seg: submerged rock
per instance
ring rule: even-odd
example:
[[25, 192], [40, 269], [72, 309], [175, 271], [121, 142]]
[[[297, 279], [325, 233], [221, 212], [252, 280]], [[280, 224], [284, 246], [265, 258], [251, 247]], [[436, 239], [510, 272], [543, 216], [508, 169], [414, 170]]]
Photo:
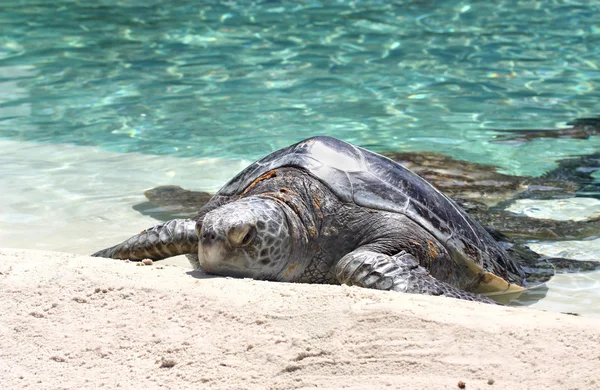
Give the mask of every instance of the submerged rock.
[[592, 117], [588, 118], [579, 118], [567, 123], [569, 127], [556, 129], [528, 129], [506, 130], [495, 130], [508, 135], [500, 137], [493, 142], [500, 143], [522, 143], [531, 141], [540, 138], [560, 138], [583, 139], [587, 139], [591, 136], [600, 135], [600, 117]]

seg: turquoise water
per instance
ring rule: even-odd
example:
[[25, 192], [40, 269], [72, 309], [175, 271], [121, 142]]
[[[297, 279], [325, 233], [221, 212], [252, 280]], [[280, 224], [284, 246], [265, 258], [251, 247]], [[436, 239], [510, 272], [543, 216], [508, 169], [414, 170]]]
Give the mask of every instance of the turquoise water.
[[[537, 176], [553, 168], [558, 158], [600, 152], [600, 136], [584, 139], [538, 139], [523, 143], [497, 143], [503, 129], [558, 129], [573, 119], [600, 114], [600, 3], [587, 1], [281, 1], [1, 0], [0, 7], [0, 186], [3, 194], [0, 232], [11, 239], [0, 240], [0, 245], [92, 252], [146, 226], [150, 221], [130, 211], [132, 205], [143, 201], [142, 190], [161, 183], [214, 190], [248, 161], [310, 136], [326, 133], [377, 151], [435, 151], [466, 160], [498, 166], [503, 173]], [[600, 274], [592, 282], [592, 302], [600, 303]], [[43, 223], [50, 234], [27, 238]], [[71, 231], [80, 232], [77, 247]], [[569, 295], [558, 290], [565, 302]]]
[[574, 118], [597, 114], [600, 95], [600, 4], [587, 1], [435, 1], [305, 1], [77, 1], [3, 0], [0, 9], [0, 80], [13, 81], [27, 91], [27, 96], [3, 96], [0, 105], [0, 136], [17, 140], [99, 146], [110, 151], [201, 157], [258, 158], [267, 152], [315, 134], [329, 134], [377, 150], [435, 150], [473, 161], [492, 163], [511, 173], [539, 174], [550, 168], [557, 157], [600, 149], [599, 140], [542, 140], [518, 147], [489, 144], [498, 129], [555, 128]]

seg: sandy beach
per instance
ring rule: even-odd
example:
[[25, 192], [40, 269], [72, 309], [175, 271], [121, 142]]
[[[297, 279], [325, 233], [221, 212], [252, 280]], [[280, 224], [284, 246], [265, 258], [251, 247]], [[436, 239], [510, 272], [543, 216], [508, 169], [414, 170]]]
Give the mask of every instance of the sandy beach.
[[367, 388], [454, 389], [462, 382], [467, 389], [590, 389], [599, 387], [600, 357], [600, 320], [526, 308], [497, 307], [445, 298], [398, 294], [343, 286], [289, 284], [214, 277], [172, 265], [146, 265], [63, 253], [3, 248], [0, 252], [0, 291], [3, 308], [0, 320], [0, 375], [3, 389], [86, 389], [99, 388], [234, 389]]

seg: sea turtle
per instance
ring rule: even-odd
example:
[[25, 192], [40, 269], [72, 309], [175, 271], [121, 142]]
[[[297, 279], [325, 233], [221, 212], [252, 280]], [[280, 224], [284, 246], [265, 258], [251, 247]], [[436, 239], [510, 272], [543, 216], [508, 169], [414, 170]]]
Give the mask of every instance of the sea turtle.
[[488, 296], [521, 292], [526, 285], [524, 270], [490, 234], [453, 201], [415, 173], [386, 157], [334, 138], [321, 136], [310, 138], [272, 153], [247, 167], [218, 191], [193, 219], [172, 219], [148, 229], [115, 246], [97, 252], [92, 256], [137, 260], [148, 258], [158, 260], [186, 253], [193, 266], [213, 274], [278, 281], [356, 285], [369, 288], [435, 295], [492, 303]]

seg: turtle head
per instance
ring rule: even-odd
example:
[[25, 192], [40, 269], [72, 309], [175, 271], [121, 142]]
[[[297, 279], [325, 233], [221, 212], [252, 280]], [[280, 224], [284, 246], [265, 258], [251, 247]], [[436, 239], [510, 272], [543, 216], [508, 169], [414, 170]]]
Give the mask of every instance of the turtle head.
[[268, 197], [253, 196], [229, 203], [207, 213], [202, 221], [198, 223], [196, 228], [199, 239], [198, 252], [199, 265], [207, 272], [221, 275], [268, 280], [282, 280], [281, 275], [291, 266], [292, 246], [292, 235], [293, 226], [290, 226], [290, 219], [294, 220], [294, 215], [284, 203]]

